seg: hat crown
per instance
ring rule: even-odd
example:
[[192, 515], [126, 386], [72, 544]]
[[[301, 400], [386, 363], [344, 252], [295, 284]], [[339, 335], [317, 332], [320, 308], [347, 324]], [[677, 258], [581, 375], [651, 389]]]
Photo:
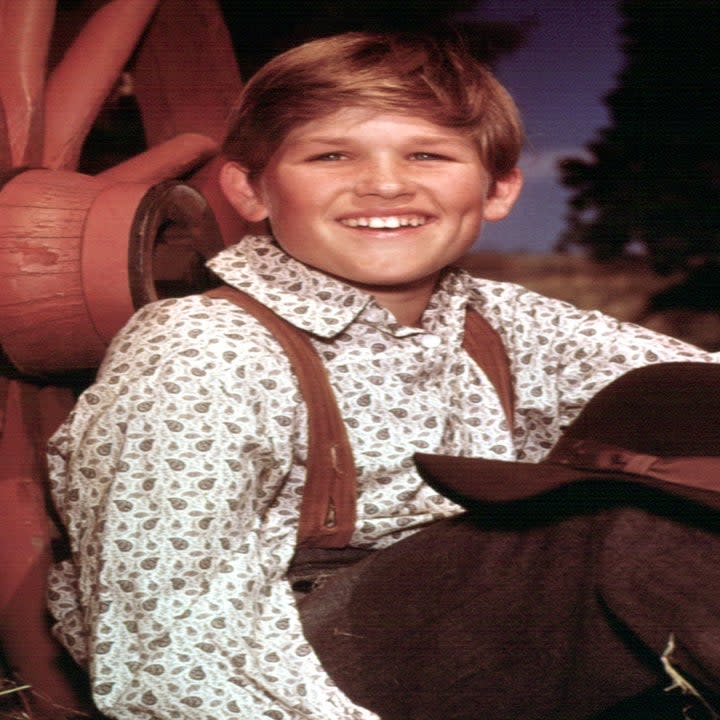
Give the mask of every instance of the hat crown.
[[675, 362], [647, 366], [630, 371], [599, 391], [588, 403], [566, 432], [559, 444], [588, 439], [628, 449], [638, 453], [661, 456], [720, 456], [720, 365], [694, 362]]

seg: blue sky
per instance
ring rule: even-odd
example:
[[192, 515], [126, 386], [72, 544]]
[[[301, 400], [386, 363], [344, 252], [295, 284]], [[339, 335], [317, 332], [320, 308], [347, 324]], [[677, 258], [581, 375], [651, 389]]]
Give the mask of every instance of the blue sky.
[[496, 73], [516, 99], [524, 118], [529, 144], [520, 161], [526, 180], [524, 192], [510, 217], [501, 222], [487, 225], [475, 247], [506, 252], [550, 253], [559, 234], [564, 229], [568, 192], [560, 185], [555, 163], [559, 157], [582, 154], [583, 145], [595, 137], [597, 130], [610, 124], [603, 97], [616, 86], [616, 78], [623, 61], [617, 30], [620, 22], [615, 0], [486, 0], [481, 5], [482, 18], [517, 20], [532, 17], [537, 23], [524, 46], [498, 63]]

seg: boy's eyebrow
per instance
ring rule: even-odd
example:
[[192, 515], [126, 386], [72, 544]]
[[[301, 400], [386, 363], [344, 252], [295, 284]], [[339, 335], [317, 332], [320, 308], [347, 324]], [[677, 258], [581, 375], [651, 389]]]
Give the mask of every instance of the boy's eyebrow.
[[336, 145], [345, 142], [346, 144], [349, 140], [345, 137], [339, 136], [335, 137], [331, 136], [313, 136], [309, 137], [301, 137], [289, 141], [289, 145], [308, 144], [319, 144]]

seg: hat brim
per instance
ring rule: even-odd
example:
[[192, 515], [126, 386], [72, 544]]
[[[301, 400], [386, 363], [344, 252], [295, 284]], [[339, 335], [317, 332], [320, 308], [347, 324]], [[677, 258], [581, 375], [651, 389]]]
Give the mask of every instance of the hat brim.
[[630, 486], [650, 488], [665, 493], [675, 495], [715, 510], [720, 510], [720, 477], [718, 481], [718, 492], [644, 476], [616, 471], [591, 470], [546, 461], [535, 463], [505, 461], [480, 458], [417, 453], [414, 457], [417, 468], [424, 480], [441, 494], [466, 507], [473, 508], [479, 504], [512, 503], [541, 496], [572, 484], [587, 483], [596, 487], [598, 482], [621, 483]]

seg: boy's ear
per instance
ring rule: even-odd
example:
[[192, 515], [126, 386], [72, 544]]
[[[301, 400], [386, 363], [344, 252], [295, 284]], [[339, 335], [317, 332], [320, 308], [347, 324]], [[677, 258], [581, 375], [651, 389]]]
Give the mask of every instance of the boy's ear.
[[510, 173], [494, 181], [486, 200], [484, 211], [484, 219], [488, 221], [493, 221], [500, 220], [506, 217], [512, 208], [519, 195], [523, 185], [523, 179], [521, 171], [515, 167]]
[[227, 199], [236, 211], [245, 219], [252, 222], [258, 222], [267, 218], [268, 214], [266, 206], [257, 187], [250, 180], [247, 170], [235, 162], [229, 161], [222, 166], [219, 173], [219, 183], [222, 190]]

